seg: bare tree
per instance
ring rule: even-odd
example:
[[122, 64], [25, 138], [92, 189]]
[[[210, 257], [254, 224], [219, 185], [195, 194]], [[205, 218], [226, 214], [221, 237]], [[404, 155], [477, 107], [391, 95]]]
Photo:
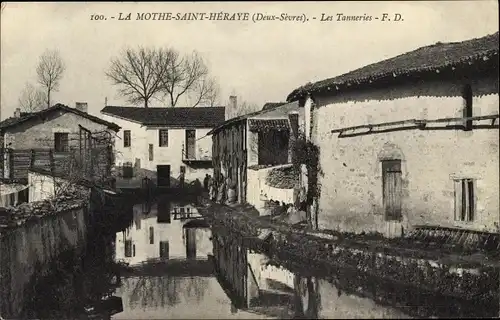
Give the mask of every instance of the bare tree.
[[44, 87], [46, 94], [46, 102], [47, 108], [50, 107], [51, 97], [52, 92], [58, 90], [61, 79], [65, 70], [65, 65], [58, 51], [56, 50], [46, 50], [40, 57], [39, 63], [36, 70], [38, 77], [38, 82]]
[[196, 52], [186, 56], [182, 56], [175, 50], [170, 48], [162, 49], [140, 47], [136, 49], [128, 48], [118, 57], [112, 59], [110, 68], [105, 75], [112, 80], [113, 84], [120, 86], [120, 95], [126, 98], [132, 104], [142, 104], [147, 108], [152, 99], [166, 100], [171, 107], [177, 106], [181, 98], [186, 98], [192, 107], [202, 104], [215, 105], [218, 96], [219, 88], [215, 79], [210, 77], [208, 68], [200, 55]]
[[47, 101], [46, 96], [44, 92], [38, 89], [30, 83], [26, 83], [24, 88], [18, 100], [21, 109], [26, 112], [34, 112], [43, 109]]
[[142, 103], [146, 109], [152, 98], [156, 97], [161, 90], [161, 79], [166, 78], [167, 68], [174, 53], [169, 49], [160, 49], [140, 47], [136, 49], [129, 48], [124, 50], [120, 57], [112, 58], [110, 69], [106, 72], [106, 76], [111, 79], [114, 85], [120, 86], [119, 92], [124, 97], [132, 104], [137, 104]]
[[218, 100], [220, 96], [220, 87], [218, 83], [214, 78], [213, 80], [212, 91], [211, 89], [210, 94], [207, 95], [206, 99], [210, 107], [214, 107], [218, 102]]
[[178, 103], [180, 98], [184, 97], [188, 99], [192, 107], [196, 107], [203, 101], [215, 102], [218, 92], [218, 87], [215, 79], [209, 76], [209, 70], [205, 62], [199, 53], [195, 51], [191, 55], [182, 56], [176, 51], [172, 51], [173, 55], [167, 67], [166, 77], [161, 78], [162, 82], [162, 90], [167, 98], [170, 106], [175, 107]]
[[212, 78], [207, 77], [197, 82], [190, 91], [190, 102], [192, 107], [201, 106], [201, 105], [209, 107], [215, 106], [218, 100], [220, 88], [216, 80]]

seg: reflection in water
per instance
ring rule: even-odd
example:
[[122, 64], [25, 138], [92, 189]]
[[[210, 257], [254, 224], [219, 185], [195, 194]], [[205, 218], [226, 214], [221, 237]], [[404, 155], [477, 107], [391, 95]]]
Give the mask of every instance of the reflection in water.
[[[87, 231], [87, 237], [92, 240], [87, 242], [85, 248], [82, 252], [72, 250], [64, 251], [43, 270], [40, 265], [36, 265], [32, 283], [25, 296], [30, 299], [25, 306], [25, 318], [36, 319], [66, 319], [84, 317], [90, 313], [97, 312], [103, 320], [116, 310], [121, 310], [121, 301], [110, 298], [119, 282], [119, 266], [113, 261], [114, 242], [114, 236], [110, 231], [110, 226], [104, 225], [95, 225], [93, 229]], [[115, 221], [115, 225], [120, 225], [120, 221]]]
[[187, 204], [182, 206], [161, 198], [157, 203], [146, 205], [151, 208], [147, 214], [143, 212], [143, 203], [133, 207], [133, 224], [116, 235], [116, 259], [134, 265], [155, 260], [182, 259], [207, 259], [207, 255], [211, 253], [210, 228], [186, 228], [185, 225], [192, 220], [197, 220], [202, 218], [193, 205]]
[[315, 277], [310, 265], [293, 266], [294, 272], [288, 270], [265, 255], [253, 252], [243, 246], [241, 240], [231, 236], [224, 230], [213, 227], [214, 259], [220, 282], [237, 307], [281, 318], [398, 318], [421, 317], [491, 317], [498, 314], [498, 306], [495, 301], [486, 303], [479, 300], [472, 301], [459, 298], [444, 297], [434, 293], [425, 293], [421, 289], [405, 287], [348, 270], [338, 270], [331, 273], [332, 278]]
[[116, 234], [115, 257], [117, 261], [124, 261], [130, 265], [123, 275], [121, 286], [114, 293], [123, 299], [123, 312], [113, 315], [117, 319], [212, 318], [387, 318], [429, 317], [488, 315], [487, 311], [493, 308], [474, 302], [441, 297], [434, 294], [426, 294], [414, 288], [406, 288], [348, 270], [335, 270], [328, 273], [329, 279], [317, 275], [310, 266], [289, 266], [293, 271], [287, 269], [265, 255], [255, 252], [244, 246], [243, 241], [231, 235], [222, 227], [209, 227], [191, 204], [160, 199], [149, 205], [150, 209], [146, 214], [142, 205], [135, 206], [129, 227]]
[[206, 294], [208, 279], [200, 277], [178, 277], [158, 276], [156, 277], [132, 277], [127, 279], [122, 287], [122, 291], [128, 293], [127, 298], [124, 302], [125, 306], [129, 305], [131, 308], [144, 310], [171, 307], [180, 303], [199, 303]]
[[[212, 252], [211, 230], [192, 204], [172, 200], [168, 198], [162, 198], [147, 205], [139, 204], [134, 207], [132, 223], [122, 232], [116, 233], [115, 260], [129, 263], [129, 267], [123, 275], [122, 283], [115, 293], [123, 299], [123, 312], [114, 315], [113, 319], [206, 318], [261, 318], [263, 317], [243, 312], [231, 312], [231, 302], [220, 286], [214, 274], [212, 261], [208, 259]], [[146, 213], [144, 208], [149, 208]]]

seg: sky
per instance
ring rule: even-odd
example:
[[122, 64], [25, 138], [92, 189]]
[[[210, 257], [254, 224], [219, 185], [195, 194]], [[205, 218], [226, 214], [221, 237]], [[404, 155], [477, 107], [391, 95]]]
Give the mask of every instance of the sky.
[[[54, 101], [72, 106], [77, 102], [87, 102], [90, 113], [99, 114], [107, 97], [108, 105], [131, 106], [117, 94], [117, 90], [105, 76], [110, 60], [126, 47], [173, 47], [183, 54], [197, 50], [205, 58], [212, 74], [220, 84], [220, 105], [226, 105], [229, 95], [237, 95], [239, 101], [261, 106], [266, 102], [284, 101], [287, 95], [298, 86], [338, 75], [355, 69], [420, 47], [438, 42], [460, 41], [483, 36], [498, 31], [498, 1], [414, 1], [276, 2], [128, 2], [103, 2], [99, 3], [69, 2], [65, 3], [7, 2], [1, 16], [1, 119], [11, 116], [18, 105], [18, 98], [26, 82], [36, 83], [36, 66], [40, 55], [47, 49], [58, 49], [65, 62], [66, 69], [58, 92], [53, 94]], [[248, 13], [250, 18], [259, 13], [266, 15], [303, 15], [310, 20], [306, 22], [279, 21], [136, 21], [137, 14], [150, 12], [186, 13], [191, 12], [220, 13]], [[368, 15], [381, 17], [384, 12], [391, 17], [396, 13], [400, 13], [403, 21], [335, 21], [339, 13], [346, 15]], [[132, 15], [132, 21], [117, 21], [119, 13]], [[91, 21], [91, 14], [99, 14], [109, 18], [104, 21]], [[334, 21], [321, 21], [322, 14], [334, 16]], [[162, 107], [161, 103], [154, 101], [153, 107]]]

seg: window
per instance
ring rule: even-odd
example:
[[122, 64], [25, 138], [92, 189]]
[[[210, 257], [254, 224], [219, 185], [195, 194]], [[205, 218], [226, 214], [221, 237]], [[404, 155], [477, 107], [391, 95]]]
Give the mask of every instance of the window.
[[160, 129], [159, 132], [159, 146], [162, 147], [168, 147], [168, 130], [164, 129]]
[[[463, 117], [464, 118], [469, 118], [473, 117], [473, 98], [472, 89], [470, 85], [471, 84], [468, 84], [464, 86], [462, 96], [464, 100]], [[472, 130], [472, 120], [465, 120], [464, 123], [464, 131], [468, 131]]]
[[69, 150], [69, 134], [67, 133], [55, 133], [54, 136], [55, 143], [54, 148], [55, 152], [68, 152]]
[[475, 184], [473, 179], [454, 179], [455, 189], [455, 220], [469, 222], [474, 220], [475, 210]]
[[153, 161], [154, 159], [154, 148], [153, 144], [149, 144], [149, 161]]
[[123, 135], [124, 147], [131, 147], [131, 131], [129, 130], [124, 130]]
[[132, 241], [130, 240], [126, 240], [125, 243], [125, 247], [124, 249], [125, 253], [125, 257], [132, 257]]
[[150, 244], [154, 244], [154, 227], [150, 227], [149, 230], [149, 238]]

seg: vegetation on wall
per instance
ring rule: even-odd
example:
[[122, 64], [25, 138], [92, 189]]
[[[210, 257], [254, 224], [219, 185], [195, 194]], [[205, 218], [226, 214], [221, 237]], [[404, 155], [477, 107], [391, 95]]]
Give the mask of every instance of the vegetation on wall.
[[278, 168], [274, 168], [271, 170], [266, 178], [266, 184], [270, 186], [275, 188], [286, 189], [291, 189], [298, 185], [299, 181], [299, 176], [300, 172], [294, 167], [282, 167]]
[[305, 164], [308, 172], [308, 185], [307, 202], [310, 206], [314, 199], [320, 197], [320, 187], [318, 181], [319, 175], [322, 174], [319, 161], [320, 153], [319, 147], [310, 141], [306, 139], [305, 135], [301, 133], [295, 141], [293, 145], [293, 153], [292, 162], [297, 172], [301, 172], [300, 168], [302, 164]]

